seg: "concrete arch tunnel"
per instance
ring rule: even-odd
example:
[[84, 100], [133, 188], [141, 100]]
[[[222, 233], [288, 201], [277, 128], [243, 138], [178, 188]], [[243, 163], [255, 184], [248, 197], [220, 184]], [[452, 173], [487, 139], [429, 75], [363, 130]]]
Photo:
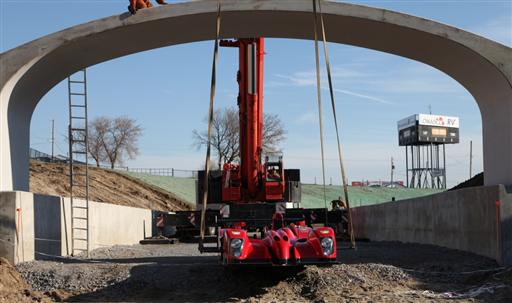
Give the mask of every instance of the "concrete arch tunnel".
[[[166, 46], [214, 39], [217, 0], [202, 0], [175, 4], [139, 11], [134, 17], [127, 14], [109, 17], [73, 27], [38, 39], [4, 53], [0, 55], [0, 191], [28, 190], [29, 168], [28, 158], [29, 150], [30, 120], [37, 103], [53, 87], [69, 75], [83, 68], [126, 55]], [[478, 104], [482, 115], [483, 130], [485, 185], [512, 184], [512, 49], [506, 46], [456, 28], [425, 19], [386, 10], [356, 5], [325, 1], [323, 6], [328, 41], [372, 49], [412, 59], [435, 67], [456, 80], [470, 92]], [[313, 39], [312, 0], [222, 0], [222, 25], [221, 34], [223, 38], [263, 36], [277, 38]]]

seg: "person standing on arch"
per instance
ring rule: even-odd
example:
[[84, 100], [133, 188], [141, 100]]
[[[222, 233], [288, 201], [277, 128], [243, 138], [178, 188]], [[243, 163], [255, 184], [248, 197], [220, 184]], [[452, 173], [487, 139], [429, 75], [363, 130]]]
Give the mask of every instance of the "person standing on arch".
[[[153, 6], [150, 0], [129, 0], [130, 4], [128, 7], [128, 11], [133, 15], [137, 13], [135, 12], [140, 9], [149, 8], [153, 7]], [[167, 3], [163, 0], [156, 0], [157, 3], [161, 5], [166, 5]]]

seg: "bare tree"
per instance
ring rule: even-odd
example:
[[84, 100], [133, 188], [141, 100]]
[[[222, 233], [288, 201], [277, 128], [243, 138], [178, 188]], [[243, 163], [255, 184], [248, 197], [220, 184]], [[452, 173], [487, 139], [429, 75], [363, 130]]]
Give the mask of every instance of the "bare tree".
[[[222, 169], [222, 164], [226, 162], [232, 162], [239, 159], [240, 151], [239, 145], [240, 135], [238, 110], [233, 107], [222, 109], [218, 109], [214, 112], [212, 124], [212, 136], [211, 141], [212, 147], [217, 156], [217, 166]], [[274, 151], [285, 138], [285, 130], [281, 121], [277, 115], [269, 114], [264, 114], [263, 129], [263, 145], [264, 151]], [[198, 149], [207, 145], [207, 131], [200, 132], [193, 129], [193, 134], [194, 144]]]
[[107, 118], [108, 124], [107, 130], [101, 141], [102, 145], [112, 169], [115, 168], [116, 163], [122, 163], [125, 156], [132, 160], [138, 153], [138, 148], [137, 144], [139, 138], [142, 133], [142, 128], [136, 124], [136, 120], [126, 117], [119, 117], [112, 120]]
[[[223, 163], [234, 161], [238, 155], [239, 144], [238, 141], [239, 132], [238, 125], [238, 112], [233, 108], [227, 108], [223, 110], [217, 109], [214, 113], [212, 123], [212, 131], [211, 144], [218, 158], [217, 164], [220, 169]], [[194, 145], [200, 148], [207, 145], [207, 131], [201, 132], [193, 130]]]
[[104, 141], [110, 125], [111, 124], [109, 118], [103, 117], [99, 117], [90, 122], [89, 121], [88, 132], [88, 147], [89, 157], [93, 159], [96, 163], [96, 167], [100, 167], [101, 162], [107, 161], [107, 155], [103, 146]]
[[[96, 166], [99, 167], [101, 162], [108, 161], [112, 169], [116, 167], [114, 165], [123, 163], [125, 156], [132, 160], [138, 153], [138, 148], [137, 143], [139, 138], [142, 133], [142, 128], [136, 124], [136, 120], [126, 117], [111, 118], [100, 116], [88, 123], [88, 156], [96, 162]], [[84, 149], [84, 133], [80, 131], [75, 131], [72, 136], [80, 146]]]
[[279, 145], [285, 138], [286, 130], [285, 130], [282, 122], [277, 114], [264, 114], [263, 121], [263, 139], [262, 137], [263, 144], [263, 148], [265, 152], [269, 152], [276, 151]]

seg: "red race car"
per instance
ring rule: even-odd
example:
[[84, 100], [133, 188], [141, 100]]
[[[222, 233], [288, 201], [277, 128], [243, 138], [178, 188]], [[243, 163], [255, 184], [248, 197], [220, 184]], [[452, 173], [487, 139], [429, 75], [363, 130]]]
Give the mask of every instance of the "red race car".
[[336, 238], [333, 229], [328, 227], [313, 228], [305, 226], [304, 220], [299, 222], [285, 226], [282, 214], [275, 214], [273, 218], [271, 228], [265, 228], [263, 236], [259, 239], [255, 237], [250, 237], [247, 231], [241, 228], [230, 228], [222, 229], [219, 235], [222, 247], [221, 256], [223, 264], [249, 264], [290, 265], [323, 264], [336, 262]]

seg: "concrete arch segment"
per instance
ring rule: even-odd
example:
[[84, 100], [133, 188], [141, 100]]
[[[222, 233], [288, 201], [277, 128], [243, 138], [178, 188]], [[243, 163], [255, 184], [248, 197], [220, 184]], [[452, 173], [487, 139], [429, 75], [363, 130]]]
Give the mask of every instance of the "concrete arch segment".
[[[0, 190], [28, 190], [28, 159], [30, 119], [35, 107], [44, 94], [70, 74], [82, 68], [123, 56], [165, 46], [213, 39], [217, 0], [202, 0], [176, 4], [140, 11], [134, 16], [124, 14], [94, 21], [61, 31], [28, 43], [0, 55], [0, 153]], [[368, 48], [416, 60], [432, 66], [451, 76], [468, 90], [478, 103], [482, 115], [483, 129], [485, 180], [486, 185], [503, 184], [512, 184], [512, 49], [506, 46], [456, 28], [428, 20], [396, 12], [362, 6], [325, 1], [324, 8], [328, 41]], [[312, 0], [222, 0], [222, 36], [226, 38], [260, 36], [282, 38], [313, 39]]]

